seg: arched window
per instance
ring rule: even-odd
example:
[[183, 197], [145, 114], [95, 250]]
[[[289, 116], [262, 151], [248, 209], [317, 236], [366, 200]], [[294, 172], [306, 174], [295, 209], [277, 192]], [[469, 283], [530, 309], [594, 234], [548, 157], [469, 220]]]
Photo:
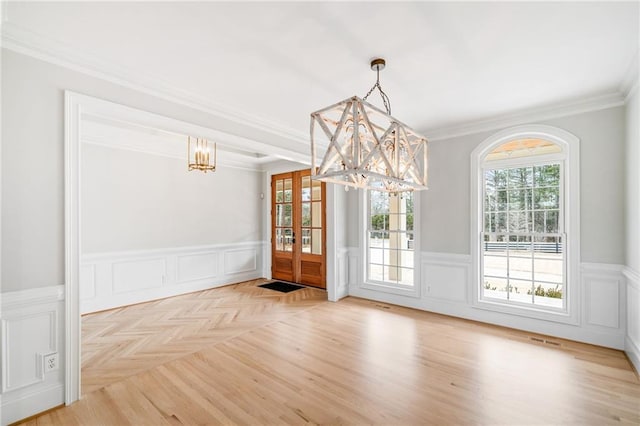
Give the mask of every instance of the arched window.
[[474, 261], [474, 304], [479, 307], [542, 318], [571, 322], [577, 322], [579, 283], [578, 275], [579, 257], [579, 150], [577, 137], [561, 129], [537, 125], [512, 128], [495, 134], [480, 144], [472, 154], [472, 253]]

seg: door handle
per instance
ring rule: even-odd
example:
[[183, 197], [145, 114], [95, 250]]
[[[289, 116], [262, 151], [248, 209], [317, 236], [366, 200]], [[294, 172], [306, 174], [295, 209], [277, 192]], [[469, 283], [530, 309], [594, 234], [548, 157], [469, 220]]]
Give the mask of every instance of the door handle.
[[295, 232], [292, 232], [292, 244], [295, 244]]

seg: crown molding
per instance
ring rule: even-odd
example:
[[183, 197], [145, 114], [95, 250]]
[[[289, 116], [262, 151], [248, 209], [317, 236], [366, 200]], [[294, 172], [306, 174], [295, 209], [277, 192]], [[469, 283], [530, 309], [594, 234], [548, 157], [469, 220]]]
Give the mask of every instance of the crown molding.
[[269, 133], [280, 138], [285, 138], [300, 143], [308, 143], [308, 135], [277, 123], [223, 104], [213, 102], [205, 98], [178, 88], [153, 76], [135, 73], [128, 69], [90, 55], [82, 54], [64, 44], [42, 36], [6, 21], [2, 23], [1, 47], [19, 53], [57, 65], [156, 97], [191, 108], [258, 130]]
[[437, 141], [515, 126], [589, 112], [625, 105], [625, 99], [621, 93], [615, 92], [581, 100], [534, 108], [526, 109], [510, 114], [498, 116], [486, 119], [423, 131], [422, 134], [426, 135], [429, 141]]
[[638, 88], [640, 76], [639, 73], [639, 62], [640, 50], [637, 50], [629, 66], [626, 71], [622, 81], [619, 87], [619, 91], [623, 94], [626, 103], [631, 98]]
[[[60, 42], [55, 41], [19, 27], [7, 20], [4, 6], [0, 46], [4, 48], [85, 74], [203, 112], [258, 130], [299, 143], [308, 143], [308, 135], [277, 123], [204, 98], [171, 85], [157, 78], [141, 74], [85, 54], [81, 54]], [[421, 131], [431, 141], [437, 141], [534, 122], [605, 109], [623, 105], [638, 88], [638, 53], [636, 53], [621, 84], [616, 92], [574, 101], [521, 110], [512, 114], [500, 115], [470, 122], [462, 122], [448, 126]], [[2, 7], [7, 4], [3, 0]]]

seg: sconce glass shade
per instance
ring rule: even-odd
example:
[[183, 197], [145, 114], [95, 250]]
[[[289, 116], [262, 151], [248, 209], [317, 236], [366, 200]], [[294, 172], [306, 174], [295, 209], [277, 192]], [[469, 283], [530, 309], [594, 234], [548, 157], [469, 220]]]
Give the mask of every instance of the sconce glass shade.
[[[354, 96], [336, 104], [312, 113], [310, 129], [311, 138], [312, 174], [314, 179], [360, 188], [365, 188], [389, 192], [401, 192], [427, 189], [427, 174], [428, 144], [427, 139], [385, 112], [356, 96]], [[322, 151], [326, 146], [326, 152], [319, 154], [318, 150]]]
[[217, 145], [202, 138], [192, 138], [188, 135], [188, 142], [187, 146], [188, 150], [188, 171], [197, 170], [205, 172], [212, 171], [212, 172], [216, 170], [217, 156]]

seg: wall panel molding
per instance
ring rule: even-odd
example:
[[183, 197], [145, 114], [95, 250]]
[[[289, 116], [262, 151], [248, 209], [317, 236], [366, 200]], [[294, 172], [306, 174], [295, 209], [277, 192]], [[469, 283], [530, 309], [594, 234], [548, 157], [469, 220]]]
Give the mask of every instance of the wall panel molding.
[[204, 279], [212, 279], [216, 277], [218, 273], [218, 261], [219, 256], [218, 252], [207, 252], [203, 253], [177, 255], [177, 276], [176, 281], [180, 283]]
[[349, 292], [348, 285], [349, 287], [349, 248], [343, 247], [336, 249], [336, 271], [337, 275], [336, 296], [336, 301], [348, 296]]
[[48, 354], [57, 353], [59, 366], [63, 362], [64, 356], [63, 346], [64, 324], [64, 286], [49, 286], [1, 294], [1, 312], [0, 321], [2, 333], [1, 365], [2, 379], [2, 396], [1, 423], [6, 424], [20, 420], [33, 414], [64, 402], [64, 380], [61, 368], [45, 372], [43, 356]]
[[12, 292], [0, 293], [0, 297], [2, 310], [4, 312], [18, 309], [24, 306], [30, 306], [36, 304], [55, 302], [55, 301], [64, 300], [64, 285], [57, 285], [55, 286], [51, 286], [35, 288]]
[[[263, 240], [237, 243], [121, 252], [98, 253], [81, 256], [81, 270], [94, 269], [94, 294], [81, 294], [81, 313], [88, 313], [212, 288], [241, 281], [259, 278], [263, 275]], [[92, 283], [82, 281], [90, 279], [91, 274], [81, 274], [80, 289], [91, 288]]]
[[[631, 335], [625, 333], [627, 324], [630, 320], [625, 320], [626, 312], [633, 311], [625, 306], [625, 295], [623, 269], [622, 265], [612, 264], [584, 263], [580, 265], [581, 277], [574, 283], [584, 287], [583, 296], [580, 306], [582, 314], [577, 324], [569, 324], [541, 318], [532, 318], [516, 314], [479, 309], [472, 304], [472, 286], [475, 281], [471, 275], [471, 256], [462, 254], [426, 252], [421, 252], [421, 276], [418, 282], [424, 287], [420, 298], [387, 293], [361, 287], [358, 282], [359, 276], [357, 272], [363, 267], [359, 248], [350, 247], [348, 253], [349, 295], [398, 305], [532, 332], [618, 349], [625, 349], [625, 340], [632, 342], [626, 346], [638, 348], [640, 329]], [[640, 299], [634, 299], [636, 304], [640, 307]], [[588, 300], [584, 297], [585, 293], [590, 295]], [[350, 270], [356, 268], [356, 274]], [[635, 316], [639, 315], [636, 307]], [[636, 297], [640, 298], [639, 290]]]
[[583, 306], [584, 323], [590, 326], [605, 327], [617, 331], [623, 328], [625, 307], [624, 300], [625, 289], [624, 285], [623, 266], [614, 264], [581, 263], [581, 277], [584, 297]]
[[640, 372], [640, 273], [628, 267], [624, 267], [623, 272], [626, 279], [626, 333], [624, 350], [634, 366], [637, 372]]
[[257, 247], [253, 248], [224, 250], [224, 274], [236, 274], [250, 272], [254, 272], [258, 270], [258, 252], [261, 247]]
[[149, 259], [144, 259], [120, 261], [111, 263], [112, 279], [112, 294], [135, 292], [145, 290], [162, 287], [165, 281], [167, 266], [167, 261], [163, 258], [153, 258]]

